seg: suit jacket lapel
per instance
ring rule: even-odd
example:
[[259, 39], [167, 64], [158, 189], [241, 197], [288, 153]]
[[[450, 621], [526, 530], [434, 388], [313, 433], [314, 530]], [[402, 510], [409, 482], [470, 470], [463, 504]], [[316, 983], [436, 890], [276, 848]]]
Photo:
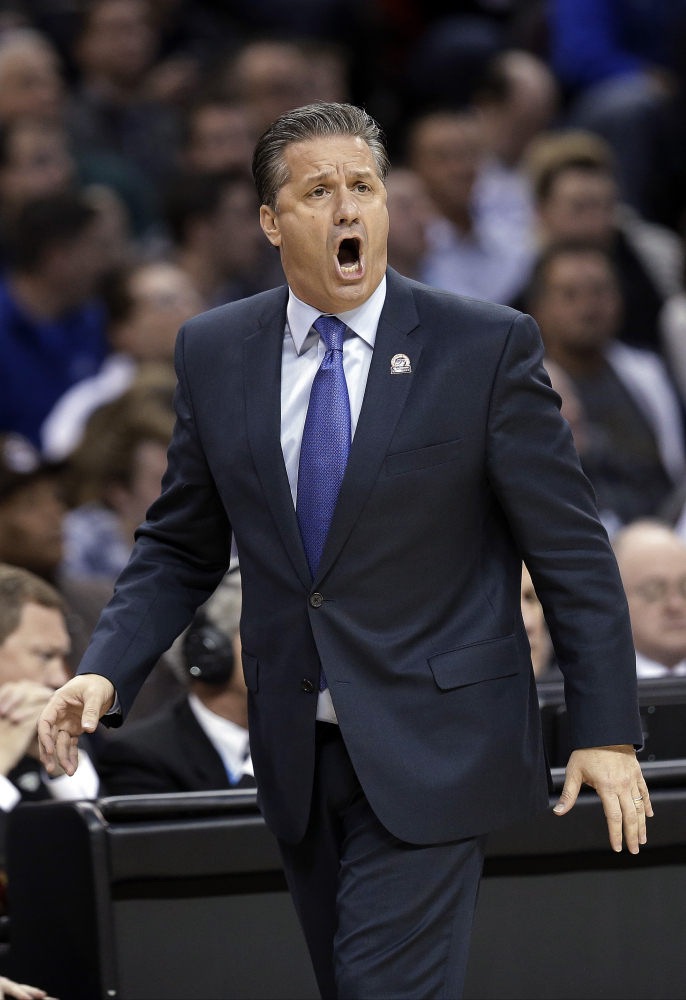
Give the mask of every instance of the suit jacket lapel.
[[[315, 589], [331, 567], [347, 539], [376, 481], [409, 392], [422, 347], [408, 335], [419, 323], [410, 283], [389, 268], [387, 274], [387, 293], [377, 332], [364, 398], [336, 508], [314, 582]], [[410, 360], [412, 373], [391, 374], [391, 358], [397, 354], [406, 354]]]
[[256, 333], [247, 338], [244, 344], [244, 375], [248, 439], [262, 488], [287, 552], [300, 579], [307, 590], [311, 587], [312, 580], [302, 541], [291, 494], [280, 441], [281, 409], [281, 372], [283, 337], [286, 320], [287, 288], [284, 288], [277, 309], [273, 305], [262, 314], [260, 327]]

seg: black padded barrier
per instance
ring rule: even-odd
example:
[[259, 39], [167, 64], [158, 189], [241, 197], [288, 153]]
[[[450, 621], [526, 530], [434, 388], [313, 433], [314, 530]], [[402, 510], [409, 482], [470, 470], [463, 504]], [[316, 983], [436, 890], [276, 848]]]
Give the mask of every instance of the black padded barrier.
[[[62, 1000], [201, 1000], [314, 998], [318, 995], [306, 950], [286, 888], [277, 845], [258, 812], [254, 790], [122, 797], [75, 803], [48, 802], [21, 806], [11, 816], [8, 835], [11, 975], [41, 985]], [[661, 998], [686, 996], [686, 952], [681, 941], [686, 920], [686, 759], [644, 764], [657, 815], [650, 825], [650, 845], [637, 857], [611, 852], [600, 802], [593, 792], [584, 793], [570, 815], [561, 819], [549, 812], [489, 838], [484, 877], [476, 917], [465, 996], [470, 1000], [521, 998]], [[561, 789], [564, 771], [556, 769], [553, 782]]]

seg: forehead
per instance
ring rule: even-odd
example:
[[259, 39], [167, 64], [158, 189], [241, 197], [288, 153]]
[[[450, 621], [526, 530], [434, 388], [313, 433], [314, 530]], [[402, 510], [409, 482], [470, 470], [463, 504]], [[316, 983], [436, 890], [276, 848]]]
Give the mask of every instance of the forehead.
[[15, 634], [19, 633], [27, 641], [37, 641], [61, 644], [68, 642], [68, 637], [64, 617], [59, 609], [45, 607], [33, 602], [29, 602], [23, 605], [18, 628], [15, 630]]
[[686, 548], [676, 539], [662, 537], [651, 534], [644, 537], [637, 537], [625, 544], [624, 551], [620, 552], [623, 574], [631, 577], [632, 582], [639, 583], [644, 580], [686, 575]]
[[420, 151], [441, 148], [471, 148], [476, 146], [478, 137], [476, 122], [470, 118], [454, 116], [437, 116], [426, 120], [419, 125], [415, 134], [415, 144]]
[[348, 173], [362, 169], [371, 170], [376, 173], [375, 162], [370, 148], [362, 138], [343, 135], [332, 135], [289, 144], [284, 151], [284, 159], [289, 171], [289, 180], [296, 182], [323, 173], [334, 173], [341, 169]]
[[614, 180], [610, 174], [600, 170], [587, 170], [570, 167], [561, 171], [552, 184], [551, 193], [564, 196], [597, 195], [609, 195], [613, 193], [615, 188]]
[[591, 253], [571, 253], [562, 255], [553, 260], [548, 269], [548, 278], [551, 283], [558, 282], [563, 283], [590, 280], [594, 281], [613, 282], [613, 274], [609, 264], [602, 255], [590, 252]]

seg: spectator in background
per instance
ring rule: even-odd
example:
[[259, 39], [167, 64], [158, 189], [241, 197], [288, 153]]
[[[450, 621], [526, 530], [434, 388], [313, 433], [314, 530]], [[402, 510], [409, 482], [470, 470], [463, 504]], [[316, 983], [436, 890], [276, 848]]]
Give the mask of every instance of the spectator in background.
[[534, 674], [537, 678], [543, 677], [549, 670], [552, 652], [552, 646], [542, 607], [538, 599], [527, 567], [523, 565], [522, 570], [521, 597], [521, 609], [523, 620], [530, 646], [532, 666]]
[[78, 749], [79, 771], [70, 778], [60, 769], [50, 777], [40, 764], [36, 731], [38, 717], [54, 691], [69, 679], [65, 662], [71, 647], [65, 619], [66, 607], [60, 595], [46, 582], [25, 570], [0, 564], [0, 837], [4, 841], [5, 816], [22, 801], [93, 799], [98, 795], [99, 779], [85, 749]]
[[241, 172], [219, 176], [209, 175], [181, 176], [170, 186], [166, 201], [166, 216], [176, 251], [176, 262], [200, 293], [207, 308], [242, 298], [281, 284], [284, 280], [278, 257], [271, 252], [259, 225], [259, 205], [253, 182]]
[[152, 363], [168, 366], [171, 378], [176, 336], [181, 325], [192, 316], [202, 311], [202, 301], [186, 272], [172, 263], [157, 262], [126, 269], [109, 275], [100, 290], [109, 316], [108, 338], [113, 351], [106, 359], [97, 375], [77, 383], [60, 398], [44, 423], [41, 432], [43, 452], [51, 461], [60, 461], [68, 457], [81, 442], [87, 421], [95, 410], [119, 398], [132, 386], [141, 365]]
[[176, 111], [149, 98], [146, 89], [146, 75], [156, 56], [159, 40], [152, 26], [147, 5], [143, 0], [93, 0], [86, 9], [81, 30], [75, 46], [74, 55], [82, 74], [82, 82], [67, 111], [67, 123], [77, 151], [99, 149], [115, 153], [132, 163], [151, 181], [156, 182], [169, 176], [175, 168], [178, 149], [178, 125]]
[[296, 43], [276, 41], [257, 41], [243, 47], [225, 71], [225, 86], [228, 93], [237, 98], [244, 104], [249, 114], [251, 131], [256, 135], [260, 135], [268, 125], [283, 113], [291, 109], [309, 104], [318, 99], [313, 87], [314, 79], [310, 62], [301, 48]]
[[422, 280], [428, 284], [455, 293], [507, 304], [518, 294], [530, 271], [532, 251], [526, 240], [513, 240], [508, 223], [501, 225], [497, 215], [480, 213], [474, 191], [482, 161], [482, 150], [477, 119], [473, 113], [442, 111], [428, 114], [416, 121], [409, 136], [409, 160], [412, 167], [422, 178], [433, 201], [437, 215], [427, 228], [428, 252]]
[[619, 338], [632, 346], [673, 354], [660, 329], [660, 312], [665, 301], [683, 289], [684, 256], [682, 243], [675, 234], [663, 227], [644, 221], [629, 206], [619, 204], [611, 151], [604, 141], [583, 131], [544, 135], [530, 148], [527, 158], [536, 196], [542, 241], [546, 244], [572, 239], [592, 242], [611, 253], [618, 274], [625, 307]]
[[628, 3], [623, 0], [553, 0], [548, 6], [552, 66], [565, 88], [576, 90], [579, 96], [571, 115], [572, 123], [602, 135], [612, 146], [618, 159], [619, 179], [623, 199], [637, 209], [644, 211], [648, 184], [655, 168], [660, 141], [669, 136], [666, 109], [678, 83], [669, 70], [676, 68], [674, 38], [683, 32], [686, 21], [686, 3], [682, 0], [643, 0], [639, 3]]
[[0, 40], [0, 124], [7, 125], [20, 119], [31, 118], [46, 121], [58, 121], [61, 113], [64, 93], [57, 53], [45, 37], [38, 32], [27, 28], [19, 28], [5, 32]]
[[41, 462], [39, 455], [27, 440], [18, 435], [0, 435], [0, 562], [26, 569], [55, 586], [71, 611], [68, 622], [72, 641], [71, 666], [76, 669], [101, 612], [112, 594], [112, 583], [92, 580], [86, 581], [68, 575], [61, 570], [63, 554], [63, 524], [66, 511], [57, 469]]
[[552, 120], [558, 104], [558, 89], [554, 77], [544, 62], [526, 51], [511, 50], [499, 54], [490, 63], [474, 98], [485, 156], [475, 187], [475, 199], [478, 213], [492, 215], [494, 225], [510, 227], [512, 240], [525, 240], [532, 246], [534, 237], [534, 208], [530, 183], [522, 169], [523, 155], [528, 145]]
[[51, 195], [68, 192], [75, 185], [77, 168], [68, 146], [67, 136], [59, 123], [23, 118], [9, 124], [0, 134], [0, 214], [4, 225], [14, 219], [28, 202]]
[[181, 156], [183, 169], [188, 173], [219, 174], [235, 171], [250, 173], [254, 141], [249, 125], [249, 117], [245, 107], [234, 101], [217, 98], [198, 102], [187, 114], [185, 140]]
[[239, 628], [241, 599], [240, 578], [230, 571], [179, 643], [189, 691], [158, 713], [134, 725], [127, 723], [108, 739], [99, 761], [100, 776], [109, 794], [132, 794], [199, 791], [255, 786], [247, 726], [247, 691], [242, 673]]
[[621, 300], [613, 265], [607, 254], [596, 245], [570, 244], [551, 246], [539, 261], [529, 293], [529, 308], [539, 324], [548, 356], [561, 367], [572, 382], [586, 416], [589, 446], [584, 456], [584, 467], [596, 491], [600, 514], [610, 531], [637, 518], [653, 515], [672, 488], [682, 477], [686, 468], [680, 404], [659, 356], [624, 345], [615, 339], [621, 316]]
[[639, 679], [686, 674], [686, 547], [681, 539], [667, 527], [657, 522], [638, 521], [621, 531], [614, 539], [613, 544], [629, 605]]
[[64, 518], [64, 570], [70, 577], [109, 579], [112, 585], [128, 561], [134, 542], [134, 531], [145, 519], [148, 508], [160, 495], [162, 478], [167, 466], [166, 453], [170, 443], [174, 424], [171, 396], [175, 382], [172, 375], [160, 373], [157, 382], [139, 383], [117, 400], [96, 411], [86, 427], [84, 439], [72, 456], [66, 486], [68, 499], [76, 506]]
[[94, 297], [96, 287], [109, 263], [100, 221], [96, 211], [77, 196], [65, 194], [42, 199], [26, 205], [16, 220], [8, 239], [9, 271], [0, 286], [0, 352], [3, 362], [0, 372], [0, 431], [16, 431], [39, 446], [41, 425], [57, 399], [72, 385], [97, 371], [106, 353], [104, 308]]
[[404, 276], [421, 281], [427, 250], [426, 230], [434, 211], [423, 182], [419, 175], [407, 169], [395, 168], [388, 175], [385, 182], [387, 194], [387, 208], [389, 216], [388, 264]]

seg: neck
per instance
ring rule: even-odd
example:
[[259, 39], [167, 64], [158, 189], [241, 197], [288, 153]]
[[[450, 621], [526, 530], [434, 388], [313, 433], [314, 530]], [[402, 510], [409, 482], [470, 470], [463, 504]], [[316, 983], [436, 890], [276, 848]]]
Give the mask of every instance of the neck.
[[569, 376], [586, 376], [593, 375], [601, 369], [605, 362], [604, 352], [599, 348], [595, 347], [582, 351], [571, 349], [562, 344], [548, 345], [547, 353], [548, 357], [559, 365]]
[[20, 274], [16, 273], [11, 276], [9, 280], [10, 291], [15, 300], [36, 318], [51, 320], [57, 319], [75, 305], [73, 298], [63, 287], [57, 287], [47, 279], [38, 274]]
[[196, 682], [191, 685], [191, 690], [200, 700], [205, 707], [215, 714], [244, 728], [248, 729], [247, 701], [244, 693], [235, 691], [230, 686], [216, 690], [213, 686]]

